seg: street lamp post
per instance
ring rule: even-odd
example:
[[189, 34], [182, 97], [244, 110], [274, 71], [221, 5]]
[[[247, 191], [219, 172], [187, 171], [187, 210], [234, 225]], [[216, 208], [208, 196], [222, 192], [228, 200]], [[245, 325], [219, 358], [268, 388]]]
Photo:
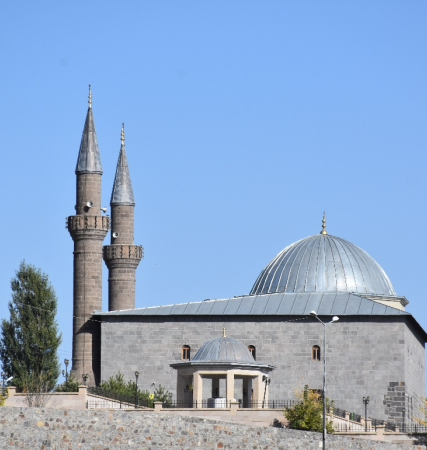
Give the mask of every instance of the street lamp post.
[[137, 371], [135, 371], [136, 382], [135, 389], [135, 408], [137, 408], [137, 404], [138, 396], [137, 398], [138, 390], [138, 382], [139, 372]]
[[324, 327], [324, 348], [323, 352], [324, 358], [324, 362], [323, 385], [323, 440], [322, 438], [323, 444], [323, 450], [326, 450], [326, 326], [339, 320], [340, 317], [334, 316], [330, 322], [324, 323], [318, 316], [316, 311], [311, 311], [310, 314], [316, 318]]
[[[68, 388], [68, 369], [69, 361], [68, 359], [64, 359], [64, 363], [66, 367], [65, 373], [66, 383], [66, 391]], [[64, 376], [64, 372], [63, 370], [63, 374]]]
[[264, 396], [263, 399], [262, 408], [264, 408], [266, 395], [267, 386], [270, 384], [271, 380], [268, 375], [263, 375], [262, 380], [265, 384]]
[[365, 406], [365, 432], [367, 432], [367, 405], [368, 405], [370, 400], [369, 396], [367, 397], [363, 397], [363, 402]]

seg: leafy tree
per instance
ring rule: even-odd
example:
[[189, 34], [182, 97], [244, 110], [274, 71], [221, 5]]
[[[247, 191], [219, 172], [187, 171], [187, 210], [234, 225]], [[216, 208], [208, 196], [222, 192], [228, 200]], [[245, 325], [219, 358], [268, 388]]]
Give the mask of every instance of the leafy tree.
[[[11, 282], [12, 298], [8, 305], [10, 320], [3, 319], [0, 328], [0, 353], [3, 369], [9, 376], [14, 375], [13, 383], [19, 391], [39, 390], [51, 391], [54, 387], [60, 372], [57, 354], [57, 350], [62, 340], [55, 317], [57, 309], [57, 298], [55, 292], [46, 275], [39, 269], [23, 261]], [[41, 384], [37, 380], [44, 380]]]
[[56, 392], [78, 392], [79, 380], [76, 378], [70, 373], [68, 376], [68, 382], [64, 381], [64, 382], [56, 386], [55, 391]]
[[[298, 400], [295, 405], [284, 410], [284, 416], [289, 420], [289, 428], [312, 431], [323, 432], [323, 401], [319, 393], [309, 390], [306, 385], [305, 388], [300, 390], [296, 390], [295, 394]], [[333, 433], [334, 431], [332, 421], [326, 421], [326, 425], [327, 433]], [[327, 411], [330, 405], [327, 398]]]
[[419, 406], [419, 410], [422, 417], [423, 418], [417, 417], [413, 417], [414, 420], [418, 423], [422, 425], [427, 426], [427, 398], [421, 398], [421, 405]]

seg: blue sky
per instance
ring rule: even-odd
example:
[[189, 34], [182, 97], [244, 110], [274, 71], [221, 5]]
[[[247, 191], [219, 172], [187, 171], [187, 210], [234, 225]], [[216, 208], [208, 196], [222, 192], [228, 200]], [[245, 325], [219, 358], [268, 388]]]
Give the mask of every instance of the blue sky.
[[[6, 305], [10, 297], [10, 281], [23, 258], [48, 274], [59, 298], [58, 323], [65, 339], [60, 349], [61, 361], [71, 355], [73, 243], [65, 227], [65, 217], [75, 212], [75, 167], [87, 106], [87, 84], [92, 84], [94, 115], [103, 168], [103, 203], [108, 207], [120, 145], [120, 124], [125, 121], [127, 153], [136, 201], [135, 243], [144, 245], [145, 256], [137, 271], [137, 307], [219, 298], [248, 293], [262, 268], [286, 245], [320, 231], [322, 212], [326, 209], [328, 233], [345, 238], [366, 250], [384, 268], [399, 295], [405, 295], [411, 303], [407, 308], [426, 329], [426, 182], [427, 114], [426, 1], [374, 1], [343, 2], [329, 1], [166, 1], [156, 2], [140, 1], [8, 2], [2, 5], [0, 33], [2, 70], [0, 122], [2, 141], [2, 215], [0, 231], [3, 238], [0, 278], [1, 317], [8, 317]], [[103, 308], [107, 308], [107, 271], [104, 265]]]

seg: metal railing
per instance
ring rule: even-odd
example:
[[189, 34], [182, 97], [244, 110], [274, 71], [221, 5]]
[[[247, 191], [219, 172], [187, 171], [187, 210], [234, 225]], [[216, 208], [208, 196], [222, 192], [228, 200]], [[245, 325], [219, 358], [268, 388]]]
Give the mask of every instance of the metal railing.
[[[162, 408], [182, 408], [186, 409], [191, 408], [214, 408], [218, 409], [225, 408], [231, 408], [231, 401], [227, 401], [216, 402], [212, 402], [212, 400], [194, 401], [189, 401], [175, 402], [177, 401], [163, 403]], [[245, 401], [238, 401], [238, 407], [242, 409], [278, 409], [282, 410], [293, 406], [299, 402], [295, 400], [270, 400], [268, 401], [249, 402]]]
[[[335, 432], [356, 432], [358, 433], [365, 432], [365, 425], [352, 423], [334, 423], [333, 426]], [[366, 428], [367, 433], [368, 432], [376, 432], [376, 427], [375, 427], [371, 425]]]
[[409, 434], [427, 434], [427, 426], [423, 425], [410, 423], [411, 424], [403, 423], [392, 423], [386, 422], [385, 425], [385, 429], [388, 431], [397, 431]]
[[333, 407], [332, 410], [333, 415], [338, 417], [345, 418], [346, 416], [346, 411], [338, 408]]
[[110, 400], [102, 398], [93, 398], [86, 401], [86, 409], [124, 409], [122, 410], [129, 409], [135, 409], [135, 405], [130, 403], [125, 402], [121, 402], [117, 400]]
[[97, 387], [88, 387], [87, 390], [88, 394], [91, 394], [106, 398], [106, 399], [110, 399], [119, 403], [130, 405], [137, 408], [153, 408], [154, 405], [153, 400], [144, 400], [140, 398], [119, 393], [112, 391], [107, 390]]
[[239, 402], [239, 408], [258, 409], [281, 409], [290, 408], [296, 405], [299, 402], [295, 400], [267, 400], [269, 401], [247, 402]]
[[[173, 401], [167, 402], [163, 402], [162, 408], [167, 409], [180, 408], [184, 409], [201, 408], [214, 408], [211, 401], [206, 400], [201, 401], [183, 401], [179, 402]], [[220, 406], [216, 405], [215, 408], [219, 409], [230, 408], [231, 406], [231, 402], [223, 401]]]

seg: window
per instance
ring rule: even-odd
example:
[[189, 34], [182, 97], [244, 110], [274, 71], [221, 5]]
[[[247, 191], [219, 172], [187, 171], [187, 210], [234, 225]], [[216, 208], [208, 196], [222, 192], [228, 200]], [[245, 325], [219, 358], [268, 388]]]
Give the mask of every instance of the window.
[[190, 360], [190, 346], [187, 345], [183, 345], [182, 348], [182, 360]]
[[256, 350], [255, 346], [251, 345], [250, 346], [249, 344], [248, 349], [252, 355], [255, 360], [256, 360]]
[[311, 358], [312, 360], [316, 360], [320, 361], [320, 347], [316, 345], [312, 347], [312, 354]]

